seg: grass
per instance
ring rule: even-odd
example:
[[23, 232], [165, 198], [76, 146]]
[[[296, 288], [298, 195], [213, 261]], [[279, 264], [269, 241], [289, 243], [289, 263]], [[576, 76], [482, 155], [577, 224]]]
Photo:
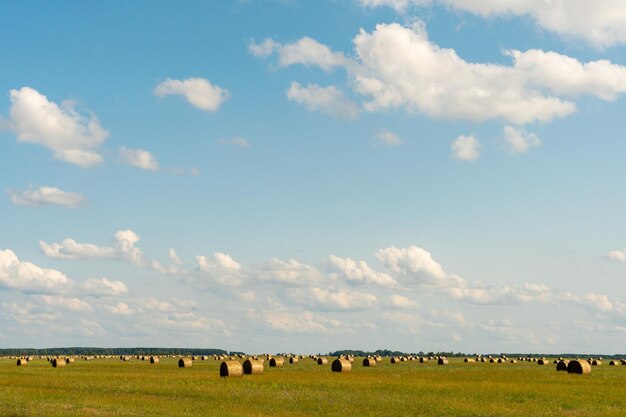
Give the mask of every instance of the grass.
[[155, 365], [137, 360], [122, 362], [116, 359], [87, 361], [80, 360], [56, 370], [46, 360], [36, 360], [23, 367], [17, 367], [14, 360], [0, 360], [0, 417], [33, 416], [270, 416], [274, 417], [291, 416], [360, 416], [622, 416], [626, 415], [626, 366], [594, 366], [591, 375], [579, 376], [555, 371], [555, 365], [539, 366], [534, 363], [500, 364], [478, 363], [464, 363], [459, 359], [451, 359], [449, 366], [439, 366], [432, 362], [427, 363], [407, 362], [391, 365], [388, 359], [374, 368], [362, 368], [360, 359], [356, 359], [351, 373], [339, 374], [330, 372], [330, 365], [318, 366], [310, 359], [302, 359], [298, 365], [286, 364], [280, 369], [266, 367], [263, 374], [238, 378], [219, 378], [219, 361], [195, 361], [192, 369], [178, 369], [177, 360], [165, 358]]

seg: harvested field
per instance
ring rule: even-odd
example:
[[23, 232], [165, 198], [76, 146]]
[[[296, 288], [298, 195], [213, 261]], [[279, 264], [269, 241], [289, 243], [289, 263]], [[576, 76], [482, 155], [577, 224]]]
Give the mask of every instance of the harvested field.
[[60, 369], [53, 369], [46, 360], [33, 361], [25, 367], [17, 367], [12, 359], [0, 360], [0, 415], [16, 417], [27, 416], [261, 416], [406, 416], [623, 416], [626, 412], [626, 399], [623, 388], [626, 384], [626, 367], [614, 366], [596, 367], [590, 375], [574, 375], [556, 371], [554, 366], [540, 366], [527, 362], [495, 367], [486, 363], [464, 363], [462, 358], [448, 358], [449, 366], [437, 366], [437, 361], [420, 364], [413, 362], [391, 365], [388, 360], [378, 363], [377, 368], [353, 367], [351, 373], [332, 373], [330, 363], [321, 367], [313, 361], [304, 361], [294, 367], [272, 368], [266, 363], [264, 372], [259, 375], [245, 375], [241, 378], [219, 378], [220, 360], [199, 361], [182, 373], [178, 367], [178, 358], [161, 357], [160, 366], [152, 366], [146, 361], [123, 362], [118, 359], [96, 359], [92, 361], [79, 361]]

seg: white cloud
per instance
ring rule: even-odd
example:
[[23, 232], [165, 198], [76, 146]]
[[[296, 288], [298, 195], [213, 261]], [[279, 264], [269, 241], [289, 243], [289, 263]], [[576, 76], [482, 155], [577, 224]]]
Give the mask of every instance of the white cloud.
[[526, 153], [532, 148], [541, 146], [541, 142], [535, 133], [528, 133], [521, 129], [517, 129], [511, 126], [505, 126], [504, 131], [504, 138], [509, 147], [510, 151], [513, 153]]
[[473, 304], [494, 305], [504, 305], [535, 302], [549, 302], [556, 299], [550, 288], [545, 285], [527, 283], [520, 285], [486, 285], [476, 284], [470, 287], [466, 282], [462, 281], [458, 285], [448, 288], [445, 292], [453, 298]]
[[149, 151], [142, 149], [129, 149], [122, 146], [119, 150], [119, 154], [123, 162], [128, 165], [136, 167], [141, 169], [148, 170], [156, 171], [159, 169], [159, 165], [155, 158]]
[[408, 309], [413, 309], [418, 307], [418, 303], [404, 296], [396, 294], [390, 295], [390, 301], [391, 305], [395, 308]]
[[160, 97], [168, 95], [183, 95], [190, 104], [199, 109], [210, 112], [217, 111], [222, 104], [228, 99], [229, 93], [227, 90], [212, 84], [207, 80], [203, 78], [190, 78], [183, 80], [169, 79], [157, 85], [154, 91], [155, 95]]
[[314, 267], [306, 264], [301, 263], [294, 259], [284, 260], [274, 258], [266, 263], [253, 267], [253, 277], [268, 282], [288, 286], [295, 286], [312, 285], [318, 283], [322, 278], [321, 272]]
[[541, 0], [357, 0], [361, 5], [369, 7], [386, 6], [393, 8], [399, 12], [405, 12], [409, 6], [426, 6], [432, 4], [439, 4], [485, 17], [517, 15], [529, 15], [539, 27], [553, 32], [567, 39], [581, 39], [596, 47], [607, 47], [612, 45], [626, 43], [626, 13], [622, 0], [553, 0], [549, 1]]
[[80, 289], [87, 295], [94, 296], [114, 296], [129, 292], [127, 287], [122, 281], [111, 281], [105, 278], [91, 278], [88, 279], [80, 285]]
[[261, 321], [264, 325], [276, 331], [287, 333], [325, 333], [342, 326], [340, 321], [329, 319], [324, 316], [318, 315], [311, 312], [266, 311], [260, 312], [251, 311], [247, 313], [249, 318]]
[[52, 269], [42, 268], [30, 262], [20, 261], [16, 254], [12, 251], [8, 249], [0, 250], [0, 286], [21, 291], [37, 293], [62, 292], [68, 289], [70, 281], [66, 275], [56, 270]]
[[329, 290], [315, 287], [307, 290], [300, 290], [299, 296], [302, 296], [314, 305], [319, 308], [335, 310], [335, 309], [344, 310], [357, 310], [369, 308], [377, 304], [377, 297], [372, 294], [347, 290]]
[[240, 264], [235, 261], [227, 254], [220, 252], [215, 252], [211, 258], [204, 256], [196, 256], [196, 260], [199, 269], [203, 274], [220, 283], [226, 285], [231, 285], [235, 286], [241, 284], [241, 274], [242, 268]]
[[456, 159], [471, 161], [478, 159], [480, 155], [480, 144], [478, 140], [473, 136], [467, 136], [461, 135], [454, 140], [451, 145], [452, 156]]
[[3, 303], [2, 306], [7, 313], [11, 321], [26, 325], [37, 325], [37, 324], [57, 321], [63, 317], [62, 313], [58, 311], [44, 311], [35, 304], [31, 302], [23, 303], [17, 303], [13, 302], [11, 303]]
[[176, 265], [182, 265], [183, 263], [181, 259], [173, 248], [170, 248], [168, 251], [168, 256], [172, 263]]
[[309, 111], [320, 111], [328, 114], [334, 117], [347, 120], [357, 119], [359, 110], [357, 105], [347, 98], [344, 93], [333, 86], [323, 87], [313, 84], [308, 84], [305, 88], [296, 82], [292, 82], [290, 87], [287, 92], [287, 96], [289, 100], [306, 106]]
[[120, 302], [115, 305], [108, 305], [104, 306], [104, 309], [111, 314], [116, 315], [120, 315], [127, 316], [135, 314], [135, 311], [131, 308], [125, 303], [121, 302]]
[[122, 230], [115, 233], [113, 241], [113, 246], [102, 246], [86, 243], [78, 243], [72, 239], [66, 239], [61, 243], [55, 243], [49, 244], [43, 241], [38, 242], [44, 254], [55, 259], [85, 260], [90, 259], [123, 259], [135, 264], [142, 264], [144, 261], [142, 251], [134, 245], [141, 239], [133, 230]]
[[386, 145], [391, 146], [397, 146], [403, 144], [403, 140], [396, 134], [390, 131], [386, 130], [381, 130], [375, 135], [375, 139], [378, 144]]
[[626, 262], [626, 249], [621, 249], [623, 250], [614, 250], [608, 253], [607, 256], [609, 259], [614, 260], [620, 262]]
[[55, 205], [70, 208], [76, 208], [81, 206], [85, 200], [84, 196], [75, 192], [67, 192], [55, 187], [43, 186], [35, 190], [29, 190], [21, 192], [13, 191], [9, 192], [10, 198], [13, 204], [18, 205], [24, 205], [38, 207], [48, 205]]
[[322, 44], [308, 37], [303, 37], [297, 41], [287, 45], [283, 45], [267, 38], [263, 43], [259, 44], [252, 42], [249, 45], [249, 49], [254, 56], [259, 57], [266, 57], [276, 52], [278, 56], [280, 66], [284, 67], [296, 64], [319, 67], [326, 71], [339, 66], [344, 66], [348, 61], [342, 53], [336, 52], [332, 52], [328, 46]]
[[68, 297], [45, 295], [39, 295], [34, 297], [39, 303], [47, 306], [53, 308], [61, 308], [74, 311], [91, 311], [93, 310], [90, 304], [78, 298], [72, 297]]
[[228, 139], [224, 139], [224, 138], [217, 140], [218, 144], [225, 145], [230, 145], [235, 146], [241, 148], [249, 148], [251, 145], [249, 141], [243, 138], [239, 137], [235, 137]]
[[367, 265], [367, 263], [363, 261], [355, 261], [349, 258], [341, 258], [331, 254], [329, 259], [332, 266], [336, 269], [340, 271], [343, 277], [350, 284], [362, 285], [368, 283], [373, 283], [378, 285], [390, 287], [395, 286], [396, 282], [389, 274], [376, 271]]
[[101, 126], [95, 115], [83, 116], [75, 110], [75, 102], [67, 101], [60, 106], [53, 102], [33, 88], [25, 87], [18, 90], [10, 90], [11, 105], [8, 126], [16, 134], [18, 142], [27, 142], [42, 145], [54, 151], [54, 158], [84, 167], [92, 166], [101, 163], [103, 159], [96, 150], [106, 139], [109, 133]]

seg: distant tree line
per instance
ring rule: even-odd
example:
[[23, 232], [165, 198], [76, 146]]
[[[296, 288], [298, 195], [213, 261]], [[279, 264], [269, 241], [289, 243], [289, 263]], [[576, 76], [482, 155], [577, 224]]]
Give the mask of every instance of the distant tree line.
[[42, 349], [26, 348], [20, 348], [0, 349], [0, 355], [5, 356], [36, 355], [75, 355], [79, 356], [98, 355], [188, 355], [192, 356], [211, 355], [233, 355], [241, 352], [230, 352], [221, 349], [207, 348], [170, 348], [148, 347], [116, 348], [86, 347], [59, 347], [57, 348], [46, 348]]

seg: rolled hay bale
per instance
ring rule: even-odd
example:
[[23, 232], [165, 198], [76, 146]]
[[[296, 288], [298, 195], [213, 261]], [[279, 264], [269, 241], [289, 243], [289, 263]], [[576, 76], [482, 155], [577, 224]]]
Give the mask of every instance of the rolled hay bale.
[[243, 363], [243, 373], [247, 375], [258, 374], [262, 374], [264, 370], [264, 366], [262, 360], [248, 359]]
[[561, 360], [559, 361], [558, 362], [556, 368], [557, 371], [567, 371], [568, 369], [568, 365], [569, 361], [565, 360]]
[[284, 366], [284, 358], [282, 357], [277, 357], [270, 359], [269, 366], [271, 367], [280, 368]]
[[623, 360], [620, 360], [622, 364], [622, 365], [626, 365], [626, 360], [622, 359]]
[[496, 359], [494, 358], [490, 358], [489, 361], [489, 363], [496, 363]]
[[188, 357], [183, 358], [179, 359], [178, 363], [178, 367], [181, 368], [191, 368], [193, 363], [192, 359]]
[[26, 359], [18, 358], [17, 361], [16, 365], [19, 366], [25, 366], [28, 362], [28, 360]]
[[242, 364], [236, 360], [231, 360], [227, 361], [223, 361], [220, 366], [220, 377], [242, 377], [244, 372]]
[[202, 357], [201, 355], [201, 360], [202, 360], [204, 361], [209, 359], [209, 357], [205, 355], [203, 355]]
[[617, 366], [621, 365], [621, 362], [616, 360], [613, 360], [609, 362], [609, 366]]
[[429, 358], [425, 357], [420, 357], [419, 362], [422, 363], [427, 363], [429, 360]]
[[401, 361], [400, 358], [394, 357], [392, 357], [390, 361], [391, 364], [396, 364], [400, 362]]
[[339, 358], [335, 360], [334, 360], [331, 366], [332, 372], [350, 372], [352, 367], [351, 362], [347, 359], [343, 358]]
[[328, 359], [324, 357], [321, 357], [317, 358], [317, 364], [320, 365], [326, 365], [328, 363]]
[[52, 361], [52, 367], [55, 368], [60, 368], [65, 367], [66, 363], [65, 359], [63, 358], [54, 358]]
[[480, 361], [481, 363], [485, 363], [487, 361], [486, 358], [482, 357], [481, 356]]
[[131, 359], [131, 357], [129, 356], [124, 356], [122, 360], [126, 362], [126, 361], [130, 361]]
[[158, 364], [159, 362], [159, 357], [155, 356], [150, 356], [150, 361], [149, 359], [150, 364]]
[[[354, 357], [350, 355], [351, 356], [347, 356], [349, 357], [347, 358], [350, 363], [353, 363], [354, 361]], [[410, 359], [413, 360], [413, 358]]]
[[550, 362], [549, 361], [543, 358], [542, 358], [537, 361], [538, 366], [539, 365], [546, 365]]
[[439, 364], [437, 365], [448, 365], [448, 361], [447, 358], [442, 358], [444, 357], [440, 358], [439, 358], [437, 363]]
[[593, 360], [591, 364], [593, 366], [600, 366], [602, 365], [602, 361], [600, 360]]
[[573, 360], [568, 363], [567, 368], [567, 372], [570, 374], [583, 374], [583, 375], [591, 373], [591, 365], [587, 361], [581, 360]]
[[374, 367], [377, 365], [377, 361], [373, 358], [364, 358], [363, 362], [363, 366], [366, 367]]
[[293, 357], [289, 358], [289, 363], [292, 364], [298, 364], [299, 362], [299, 358], [297, 357]]
[[512, 359], [511, 358], [510, 363], [515, 364], [513, 363], [517, 363], [517, 360], [516, 359]]
[[497, 361], [497, 363], [506, 363], [506, 359], [502, 358], [498, 358]]
[[471, 363], [475, 362], [475, 359], [469, 358], [465, 358], [464, 361], [466, 363]]
[[75, 363], [75, 358], [66, 358], [66, 364], [73, 363]]

